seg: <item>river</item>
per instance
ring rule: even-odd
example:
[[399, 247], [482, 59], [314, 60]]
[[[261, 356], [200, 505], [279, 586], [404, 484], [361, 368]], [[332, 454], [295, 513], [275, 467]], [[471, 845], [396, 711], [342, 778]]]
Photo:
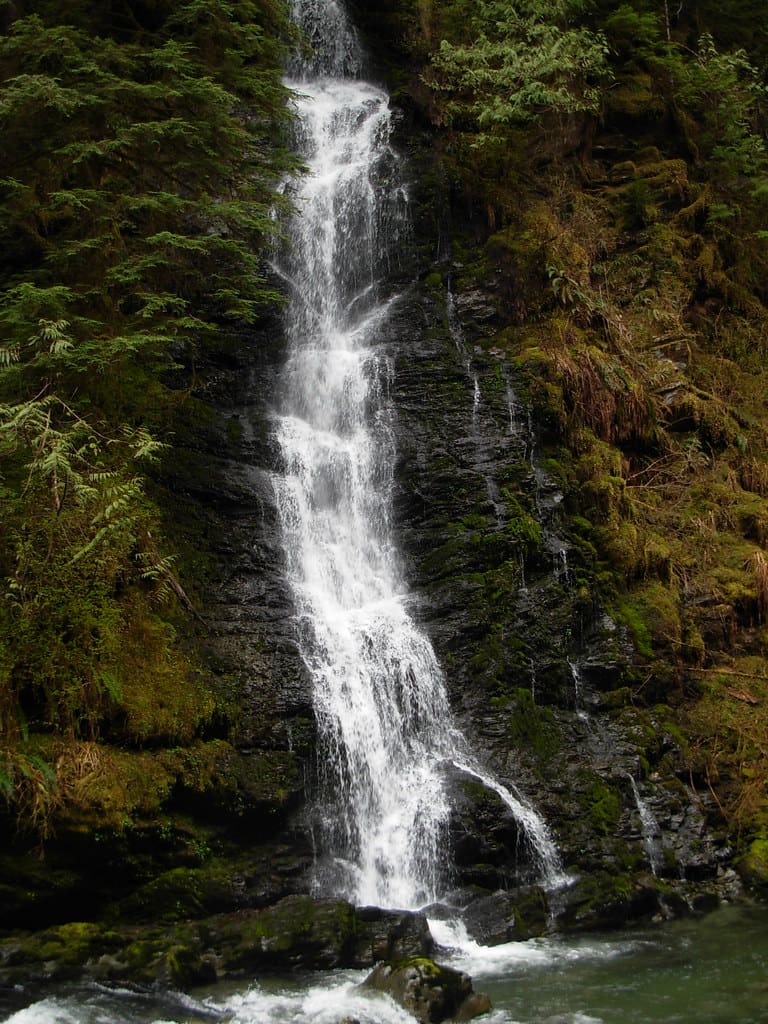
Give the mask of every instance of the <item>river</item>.
[[[495, 1008], [479, 1020], [488, 1024], [761, 1024], [768, 1021], [768, 914], [760, 907], [725, 907], [705, 917], [610, 933], [547, 938], [489, 948], [469, 945], [449, 962], [472, 973], [476, 989], [488, 992]], [[357, 987], [367, 972], [333, 972], [319, 976], [251, 979], [185, 995], [92, 987], [60, 988], [37, 1000], [22, 992], [0, 995], [0, 1020], [9, 1024], [182, 1024], [338, 1024], [346, 1018], [364, 1024], [413, 1024], [413, 1019], [385, 996], [360, 992]], [[13, 1004], [29, 1004], [8, 1015]]]

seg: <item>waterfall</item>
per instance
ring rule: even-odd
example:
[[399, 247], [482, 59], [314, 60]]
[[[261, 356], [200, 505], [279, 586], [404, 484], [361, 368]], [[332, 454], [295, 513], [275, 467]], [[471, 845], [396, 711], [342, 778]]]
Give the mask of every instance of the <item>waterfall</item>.
[[661, 830], [648, 804], [642, 799], [638, 785], [633, 775], [628, 774], [641, 825], [642, 837], [652, 874], [657, 875], [662, 865], [662, 859], [659, 841]]
[[[289, 352], [282, 376], [275, 430], [282, 462], [273, 479], [282, 525], [288, 580], [293, 593], [301, 652], [312, 676], [320, 746], [321, 788], [317, 809], [318, 889], [345, 896], [360, 904], [410, 908], [436, 901], [450, 877], [445, 860], [448, 815], [447, 768], [458, 760], [480, 778], [464, 739], [452, 722], [443, 675], [429, 640], [412, 622], [393, 538], [391, 511], [395, 442], [390, 394], [393, 366], [375, 344], [394, 300], [384, 298], [382, 285], [392, 254], [408, 231], [407, 196], [390, 142], [391, 124], [387, 93], [356, 77], [363, 62], [355, 34], [336, 0], [293, 0], [294, 18], [315, 48], [311, 59], [295, 58], [288, 83], [295, 89], [299, 147], [309, 172], [292, 185], [296, 213], [286, 228], [291, 244], [276, 268], [291, 292], [284, 320]], [[533, 810], [504, 790], [549, 875], [555, 870], [556, 855], [544, 824]]]

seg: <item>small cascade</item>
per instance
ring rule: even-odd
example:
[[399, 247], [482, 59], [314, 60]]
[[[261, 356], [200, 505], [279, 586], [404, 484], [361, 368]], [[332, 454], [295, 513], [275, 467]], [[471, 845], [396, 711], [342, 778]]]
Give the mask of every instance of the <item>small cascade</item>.
[[[464, 337], [460, 322], [457, 314], [455, 301], [449, 280], [447, 287], [446, 296], [446, 308], [447, 320], [450, 336], [458, 352], [462, 352], [464, 348]], [[466, 366], [469, 373], [469, 361]]]
[[[392, 146], [389, 99], [385, 92], [358, 78], [363, 58], [354, 32], [337, 0], [292, 0], [295, 20], [315, 47], [312, 58], [297, 57], [290, 69], [298, 122], [297, 143], [309, 172], [292, 186], [296, 212], [286, 229], [291, 245], [276, 261], [276, 270], [290, 288], [285, 320], [288, 354], [282, 377], [274, 430], [282, 464], [272, 477], [282, 526], [287, 576], [293, 595], [300, 648], [312, 678], [319, 743], [320, 777], [313, 836], [318, 852], [316, 890], [383, 907], [413, 908], [437, 901], [448, 886], [449, 769], [456, 765], [495, 791], [514, 813], [546, 884], [553, 884], [562, 870], [544, 821], [523, 799], [494, 781], [478, 764], [453, 721], [443, 674], [430, 642], [411, 619], [391, 523], [395, 439], [390, 391], [392, 363], [376, 349], [376, 341], [396, 299], [386, 297], [385, 285], [391, 254], [407, 235], [407, 195]], [[475, 382], [473, 406], [476, 415], [480, 404], [479, 384]]]
[[290, 18], [300, 31], [307, 46], [302, 46], [289, 62], [288, 68], [291, 79], [303, 81], [325, 77], [356, 79], [362, 74], [362, 49], [358, 35], [343, 6], [338, 0], [289, 0]]
[[573, 682], [574, 706], [577, 712], [582, 709], [582, 684], [580, 668], [575, 661], [568, 657], [567, 662], [570, 669]]
[[635, 778], [629, 773], [629, 778], [641, 825], [643, 844], [647, 853], [650, 867], [653, 875], [657, 875], [662, 865], [662, 852], [660, 846], [661, 830], [649, 806], [642, 798]]
[[484, 466], [486, 459], [483, 451], [482, 440], [483, 432], [481, 418], [482, 395], [479, 376], [473, 366], [472, 360], [468, 352], [462, 327], [456, 309], [454, 298], [449, 280], [446, 292], [446, 314], [450, 335], [458, 354], [462, 357], [465, 375], [472, 388], [471, 428], [468, 435], [475, 450], [477, 464], [483, 476], [489, 505], [493, 508], [497, 526], [504, 522], [504, 511], [497, 484], [492, 475]]
[[472, 373], [473, 387], [473, 425], [476, 425], [478, 413], [481, 401], [481, 393], [478, 375], [476, 373]]
[[506, 379], [506, 398], [508, 418], [508, 429], [510, 437], [516, 442], [522, 446], [527, 445], [527, 437], [528, 421], [523, 422], [523, 409], [515, 392], [510, 381]]
[[556, 891], [569, 884], [571, 879], [564, 873], [557, 849], [545, 822], [538, 813], [534, 811], [519, 793], [514, 793], [481, 769], [471, 761], [464, 761], [454, 758], [452, 764], [460, 771], [469, 775], [497, 794], [503, 802], [512, 812], [516, 820], [523, 826], [528, 843], [543, 886], [550, 891]]
[[527, 588], [525, 568], [525, 560], [522, 548], [519, 552], [520, 582], [518, 590], [522, 593], [527, 593]]
[[557, 552], [557, 566], [556, 570], [558, 578], [563, 585], [569, 589], [573, 586], [573, 578], [568, 561], [568, 552], [565, 547], [561, 547]]

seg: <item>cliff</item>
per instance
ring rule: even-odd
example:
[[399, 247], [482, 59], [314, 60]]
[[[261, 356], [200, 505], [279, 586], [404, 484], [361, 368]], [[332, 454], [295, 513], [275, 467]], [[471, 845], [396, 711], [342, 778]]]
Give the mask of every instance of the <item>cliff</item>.
[[[747, 888], [765, 892], [766, 529], [765, 258], [760, 216], [765, 193], [759, 74], [728, 38], [699, 36], [720, 25], [715, 13], [667, 27], [638, 5], [609, 5], [582, 29], [606, 40], [606, 61], [585, 72], [581, 99], [483, 125], [465, 71], [458, 49], [438, 63], [440, 39], [467, 48], [477, 27], [461, 6], [388, 3], [376, 16], [358, 9], [362, 28], [400, 112], [399, 145], [408, 158], [413, 236], [389, 282], [397, 301], [380, 343], [393, 358], [398, 457], [395, 514], [414, 615], [434, 641], [463, 730], [502, 782], [518, 788], [547, 819], [574, 883], [555, 907], [538, 887], [517, 830], [488, 789], [457, 774], [451, 835], [458, 891], [475, 902], [470, 924], [478, 938], [491, 941], [541, 932], [556, 909], [560, 927], [592, 927], [704, 909]], [[161, 370], [164, 437], [173, 447], [145, 477], [157, 516], [143, 524], [140, 548], [176, 595], [159, 617], [147, 583], [116, 570], [108, 583], [124, 609], [119, 691], [104, 684], [92, 723], [49, 727], [34, 679], [19, 690], [34, 727], [29, 767], [7, 817], [9, 837], [20, 808], [22, 828], [1, 851], [4, 928], [17, 929], [85, 920], [136, 927], [260, 909], [304, 891], [313, 854], [305, 808], [316, 770], [311, 695], [294, 639], [272, 491], [271, 401], [283, 347], [279, 317], [262, 311], [250, 327], [241, 321], [171, 344]], [[144, 535], [149, 525], [175, 555], [172, 573]], [[73, 631], [75, 644], [95, 631], [90, 621]], [[738, 107], [742, 134], [725, 137]]]

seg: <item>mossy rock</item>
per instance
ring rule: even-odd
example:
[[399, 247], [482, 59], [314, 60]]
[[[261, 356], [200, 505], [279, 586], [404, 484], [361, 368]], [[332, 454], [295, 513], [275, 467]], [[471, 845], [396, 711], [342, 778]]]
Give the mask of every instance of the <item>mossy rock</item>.
[[233, 869], [218, 861], [199, 868], [178, 867], [166, 872], [137, 889], [128, 897], [120, 903], [119, 911], [121, 920], [137, 919], [177, 921], [223, 911], [233, 904], [234, 884]]
[[614, 833], [618, 824], [621, 813], [621, 802], [617, 793], [603, 782], [597, 779], [592, 786], [588, 796], [589, 803], [588, 808], [588, 813], [592, 826], [597, 833], [607, 836]]
[[660, 910], [660, 903], [655, 880], [649, 876], [636, 876], [626, 873], [613, 873], [598, 870], [587, 876], [581, 876], [567, 892], [567, 906], [562, 916], [563, 925], [575, 930], [623, 927], [628, 921], [644, 917], [650, 918]]
[[747, 851], [737, 862], [737, 869], [745, 884], [750, 888], [768, 897], [768, 838], [758, 838], [753, 840]]
[[394, 963], [386, 963], [378, 965], [364, 982], [364, 986], [387, 994], [423, 1024], [436, 1024], [447, 1019], [466, 1021], [489, 1011], [492, 1006], [488, 997], [473, 991], [471, 979], [464, 973], [438, 964], [429, 958], [417, 957]]
[[33, 977], [49, 980], [62, 980], [80, 977], [87, 963], [121, 946], [120, 936], [93, 922], [72, 922], [9, 941], [0, 952], [0, 961], [7, 978], [11, 981], [15, 973], [18, 978]]
[[309, 896], [298, 895], [286, 898], [260, 912], [226, 917], [216, 931], [212, 940], [221, 953], [229, 971], [252, 970], [258, 967], [270, 969], [291, 970], [301, 967], [334, 968], [349, 962], [356, 935], [355, 909], [343, 900], [315, 900]]

